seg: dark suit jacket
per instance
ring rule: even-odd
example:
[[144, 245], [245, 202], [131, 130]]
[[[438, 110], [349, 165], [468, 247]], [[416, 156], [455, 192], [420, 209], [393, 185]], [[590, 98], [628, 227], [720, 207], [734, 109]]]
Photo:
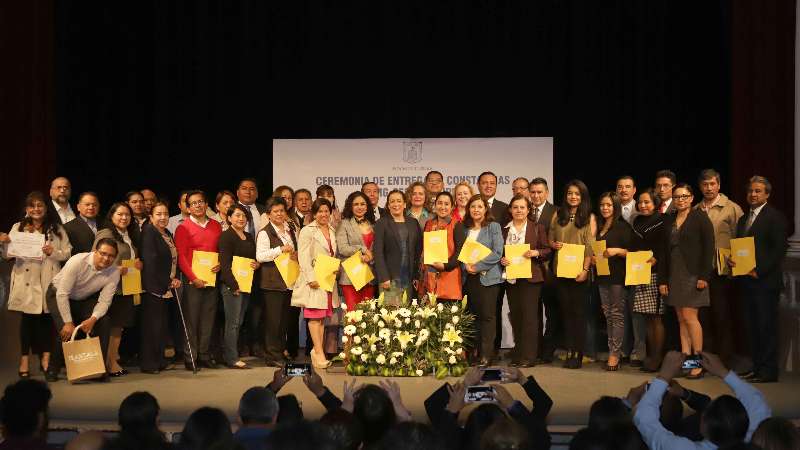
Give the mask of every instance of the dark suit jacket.
[[785, 216], [770, 204], [766, 204], [756, 218], [749, 230], [745, 231], [746, 225], [750, 212], [749, 210], [740, 218], [737, 224], [736, 237], [754, 237], [756, 264], [755, 272], [761, 281], [771, 288], [780, 289], [783, 283], [782, 273], [783, 269], [783, 262], [787, 247], [787, 224]]
[[497, 222], [503, 227], [511, 220], [509, 211], [508, 210], [508, 204], [503, 202], [499, 200], [495, 197], [491, 208], [491, 212], [496, 222]]
[[410, 277], [412, 281], [419, 278], [420, 258], [422, 247], [422, 235], [417, 221], [407, 217], [404, 223], [396, 223], [390, 214], [378, 220], [374, 227], [374, 236], [373, 251], [375, 262], [376, 275], [379, 283], [400, 278], [401, 251], [399, 237], [399, 227], [403, 226], [407, 227], [408, 237], [407, 247], [409, 251], [409, 261], [411, 273]]
[[[716, 255], [713, 225], [707, 215], [700, 210], [692, 209], [679, 231], [679, 247], [689, 273], [705, 281], [709, 280], [713, 272], [713, 263]], [[664, 220], [666, 246], [667, 250], [664, 252], [665, 264], [658, 263], [659, 283], [663, 283], [669, 280], [670, 262], [670, 248], [669, 241], [673, 225], [676, 219], [676, 215], [663, 214]]]
[[[552, 221], [553, 215], [557, 212], [558, 208], [550, 202], [546, 202], [542, 207], [539, 217], [538, 223], [544, 225], [546, 234], [549, 235], [549, 228]], [[532, 210], [531, 212], [531, 219], [532, 217]]]
[[[168, 291], [170, 282], [170, 275], [172, 264], [172, 256], [169, 247], [155, 226], [147, 222], [143, 227], [141, 233], [141, 240], [139, 250], [143, 265], [142, 274], [142, 287], [144, 291], [156, 294], [162, 295]], [[166, 233], [171, 236], [168, 230]]]
[[[80, 217], [76, 218], [63, 225], [72, 246], [72, 254], [92, 252], [95, 238], [94, 233], [85, 220]], [[96, 227], [98, 231], [104, 227], [104, 222], [99, 217], [95, 219], [96, 221]]]
[[[304, 221], [297, 213], [297, 209], [293, 207], [288, 214], [289, 219], [296, 229], [292, 230], [297, 233], [305, 226]], [[311, 214], [309, 210], [309, 212], [305, 217]], [[383, 218], [383, 212], [382, 215]]]

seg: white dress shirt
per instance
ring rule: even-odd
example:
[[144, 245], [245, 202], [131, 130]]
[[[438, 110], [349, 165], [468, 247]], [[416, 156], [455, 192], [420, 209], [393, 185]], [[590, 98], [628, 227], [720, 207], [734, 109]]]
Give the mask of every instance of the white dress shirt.
[[94, 267], [94, 252], [76, 254], [69, 259], [61, 270], [52, 280], [52, 284], [56, 290], [56, 298], [59, 312], [64, 323], [72, 322], [72, 318], [69, 304], [70, 300], [83, 300], [100, 291], [98, 302], [94, 308], [92, 316], [99, 319], [105, 315], [110, 305], [120, 279], [119, 269], [113, 264], [107, 268], [99, 271]]
[[263, 227], [261, 219], [261, 213], [258, 209], [255, 203], [249, 205], [245, 205], [240, 202], [240, 204], [249, 210], [252, 218], [253, 234], [257, 234]]
[[168, 223], [167, 228], [174, 237], [174, 235], [176, 230], [178, 226], [186, 220], [187, 216], [185, 216], [181, 213], [170, 217]]
[[751, 208], [748, 217], [746, 224], [746, 231], [749, 231], [750, 228], [763, 208], [767, 203], [766, 202], [761, 205], [755, 208]]
[[[270, 262], [282, 254], [282, 247], [277, 247], [271, 248], [270, 238], [265, 230], [261, 230], [258, 234], [257, 238], [256, 255], [256, 260], [259, 262]], [[284, 245], [290, 245], [295, 247], [288, 229], [288, 223], [284, 223], [283, 229], [278, 228], [275, 224], [271, 223], [269, 225], [274, 229]]]
[[53, 200], [52, 203], [62, 222], [63, 225], [70, 221], [74, 219], [76, 216], [70, 204], [68, 202], [66, 207], [61, 207], [58, 203]]
[[633, 219], [637, 215], [635, 206], [636, 204], [635, 200], [632, 200], [626, 204], [621, 205], [621, 214], [626, 222], [632, 223]]

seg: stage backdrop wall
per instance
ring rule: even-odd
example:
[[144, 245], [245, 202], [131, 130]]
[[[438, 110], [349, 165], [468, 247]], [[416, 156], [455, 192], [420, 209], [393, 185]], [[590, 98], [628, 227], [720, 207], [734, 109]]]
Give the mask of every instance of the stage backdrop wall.
[[477, 190], [477, 176], [484, 171], [493, 171], [498, 177], [497, 199], [507, 202], [511, 197], [511, 182], [518, 177], [542, 177], [552, 184], [553, 174], [553, 137], [520, 137], [516, 138], [447, 138], [425, 139], [403, 138], [377, 139], [273, 139], [273, 186], [281, 185], [315, 187], [324, 184], [331, 185], [336, 192], [337, 202], [342, 206], [347, 195], [361, 188], [362, 182], [375, 181], [381, 189], [381, 206], [387, 193], [394, 188], [404, 190], [413, 181], [423, 181], [427, 171], [438, 170], [442, 172], [447, 190], [462, 181], [468, 181]]

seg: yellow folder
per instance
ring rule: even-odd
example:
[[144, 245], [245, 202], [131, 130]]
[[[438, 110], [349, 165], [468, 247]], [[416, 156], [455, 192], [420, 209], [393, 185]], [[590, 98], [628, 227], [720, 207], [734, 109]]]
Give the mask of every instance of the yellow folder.
[[532, 277], [531, 259], [523, 256], [530, 248], [530, 244], [524, 243], [522, 244], [505, 245], [505, 257], [511, 261], [511, 265], [505, 267], [507, 279], [523, 279]]
[[626, 258], [626, 272], [625, 285], [645, 285], [650, 283], [651, 279], [651, 265], [646, 262], [653, 257], [652, 251], [639, 251], [637, 252], [628, 252]]
[[240, 293], [251, 293], [251, 290], [253, 282], [254, 269], [252, 269], [251, 264], [255, 259], [245, 258], [237, 256], [233, 256], [231, 270], [239, 286]]
[[593, 253], [596, 259], [596, 270], [598, 275], [606, 276], [610, 275], [610, 269], [608, 259], [603, 256], [606, 249], [606, 240], [598, 240], [591, 243], [592, 244]]
[[565, 244], [557, 252], [557, 277], [566, 278], [576, 278], [583, 269], [583, 263], [585, 255], [585, 245], [579, 244]]
[[447, 233], [447, 230], [439, 230], [433, 231], [424, 232], [424, 264], [432, 264], [437, 262], [444, 263], [448, 263]]
[[359, 290], [375, 278], [368, 264], [361, 261], [362, 255], [361, 251], [357, 251], [354, 255], [346, 259], [341, 263], [344, 270], [353, 285], [354, 289]]
[[750, 237], [731, 239], [731, 258], [736, 265], [732, 269], [732, 275], [735, 276], [746, 275], [756, 267], [754, 239], [751, 235]]
[[719, 276], [728, 275], [732, 274], [730, 268], [727, 263], [727, 259], [731, 257], [731, 250], [724, 248], [717, 248], [717, 272]]
[[281, 253], [274, 261], [279, 272], [288, 289], [292, 289], [299, 275], [299, 263], [291, 258], [290, 253]]
[[483, 259], [491, 253], [491, 249], [474, 240], [466, 240], [458, 257], [458, 260], [466, 264], [475, 264]]
[[211, 272], [211, 269], [219, 264], [218, 259], [218, 253], [194, 250], [192, 257], [192, 270], [196, 277], [206, 282], [206, 287], [214, 287], [216, 284], [216, 273]]
[[339, 259], [331, 257], [327, 255], [322, 254], [315, 257], [314, 268], [314, 272], [318, 283], [325, 291], [332, 292], [335, 284], [336, 274], [341, 263]]
[[138, 294], [143, 293], [141, 281], [141, 272], [134, 267], [134, 260], [122, 260], [121, 265], [128, 268], [126, 275], [121, 277], [122, 287], [122, 295], [128, 295]]

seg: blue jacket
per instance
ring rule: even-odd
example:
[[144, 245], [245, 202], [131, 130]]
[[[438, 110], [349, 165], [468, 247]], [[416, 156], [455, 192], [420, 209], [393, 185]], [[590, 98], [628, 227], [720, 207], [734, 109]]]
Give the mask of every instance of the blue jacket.
[[[487, 226], [481, 228], [476, 240], [493, 251], [482, 260], [476, 263], [475, 267], [480, 273], [480, 281], [483, 286], [492, 286], [503, 282], [500, 261], [502, 257], [504, 249], [504, 243], [501, 226], [496, 222], [492, 222]], [[462, 273], [467, 274], [466, 267]], [[470, 231], [466, 230], [467, 234]]]

